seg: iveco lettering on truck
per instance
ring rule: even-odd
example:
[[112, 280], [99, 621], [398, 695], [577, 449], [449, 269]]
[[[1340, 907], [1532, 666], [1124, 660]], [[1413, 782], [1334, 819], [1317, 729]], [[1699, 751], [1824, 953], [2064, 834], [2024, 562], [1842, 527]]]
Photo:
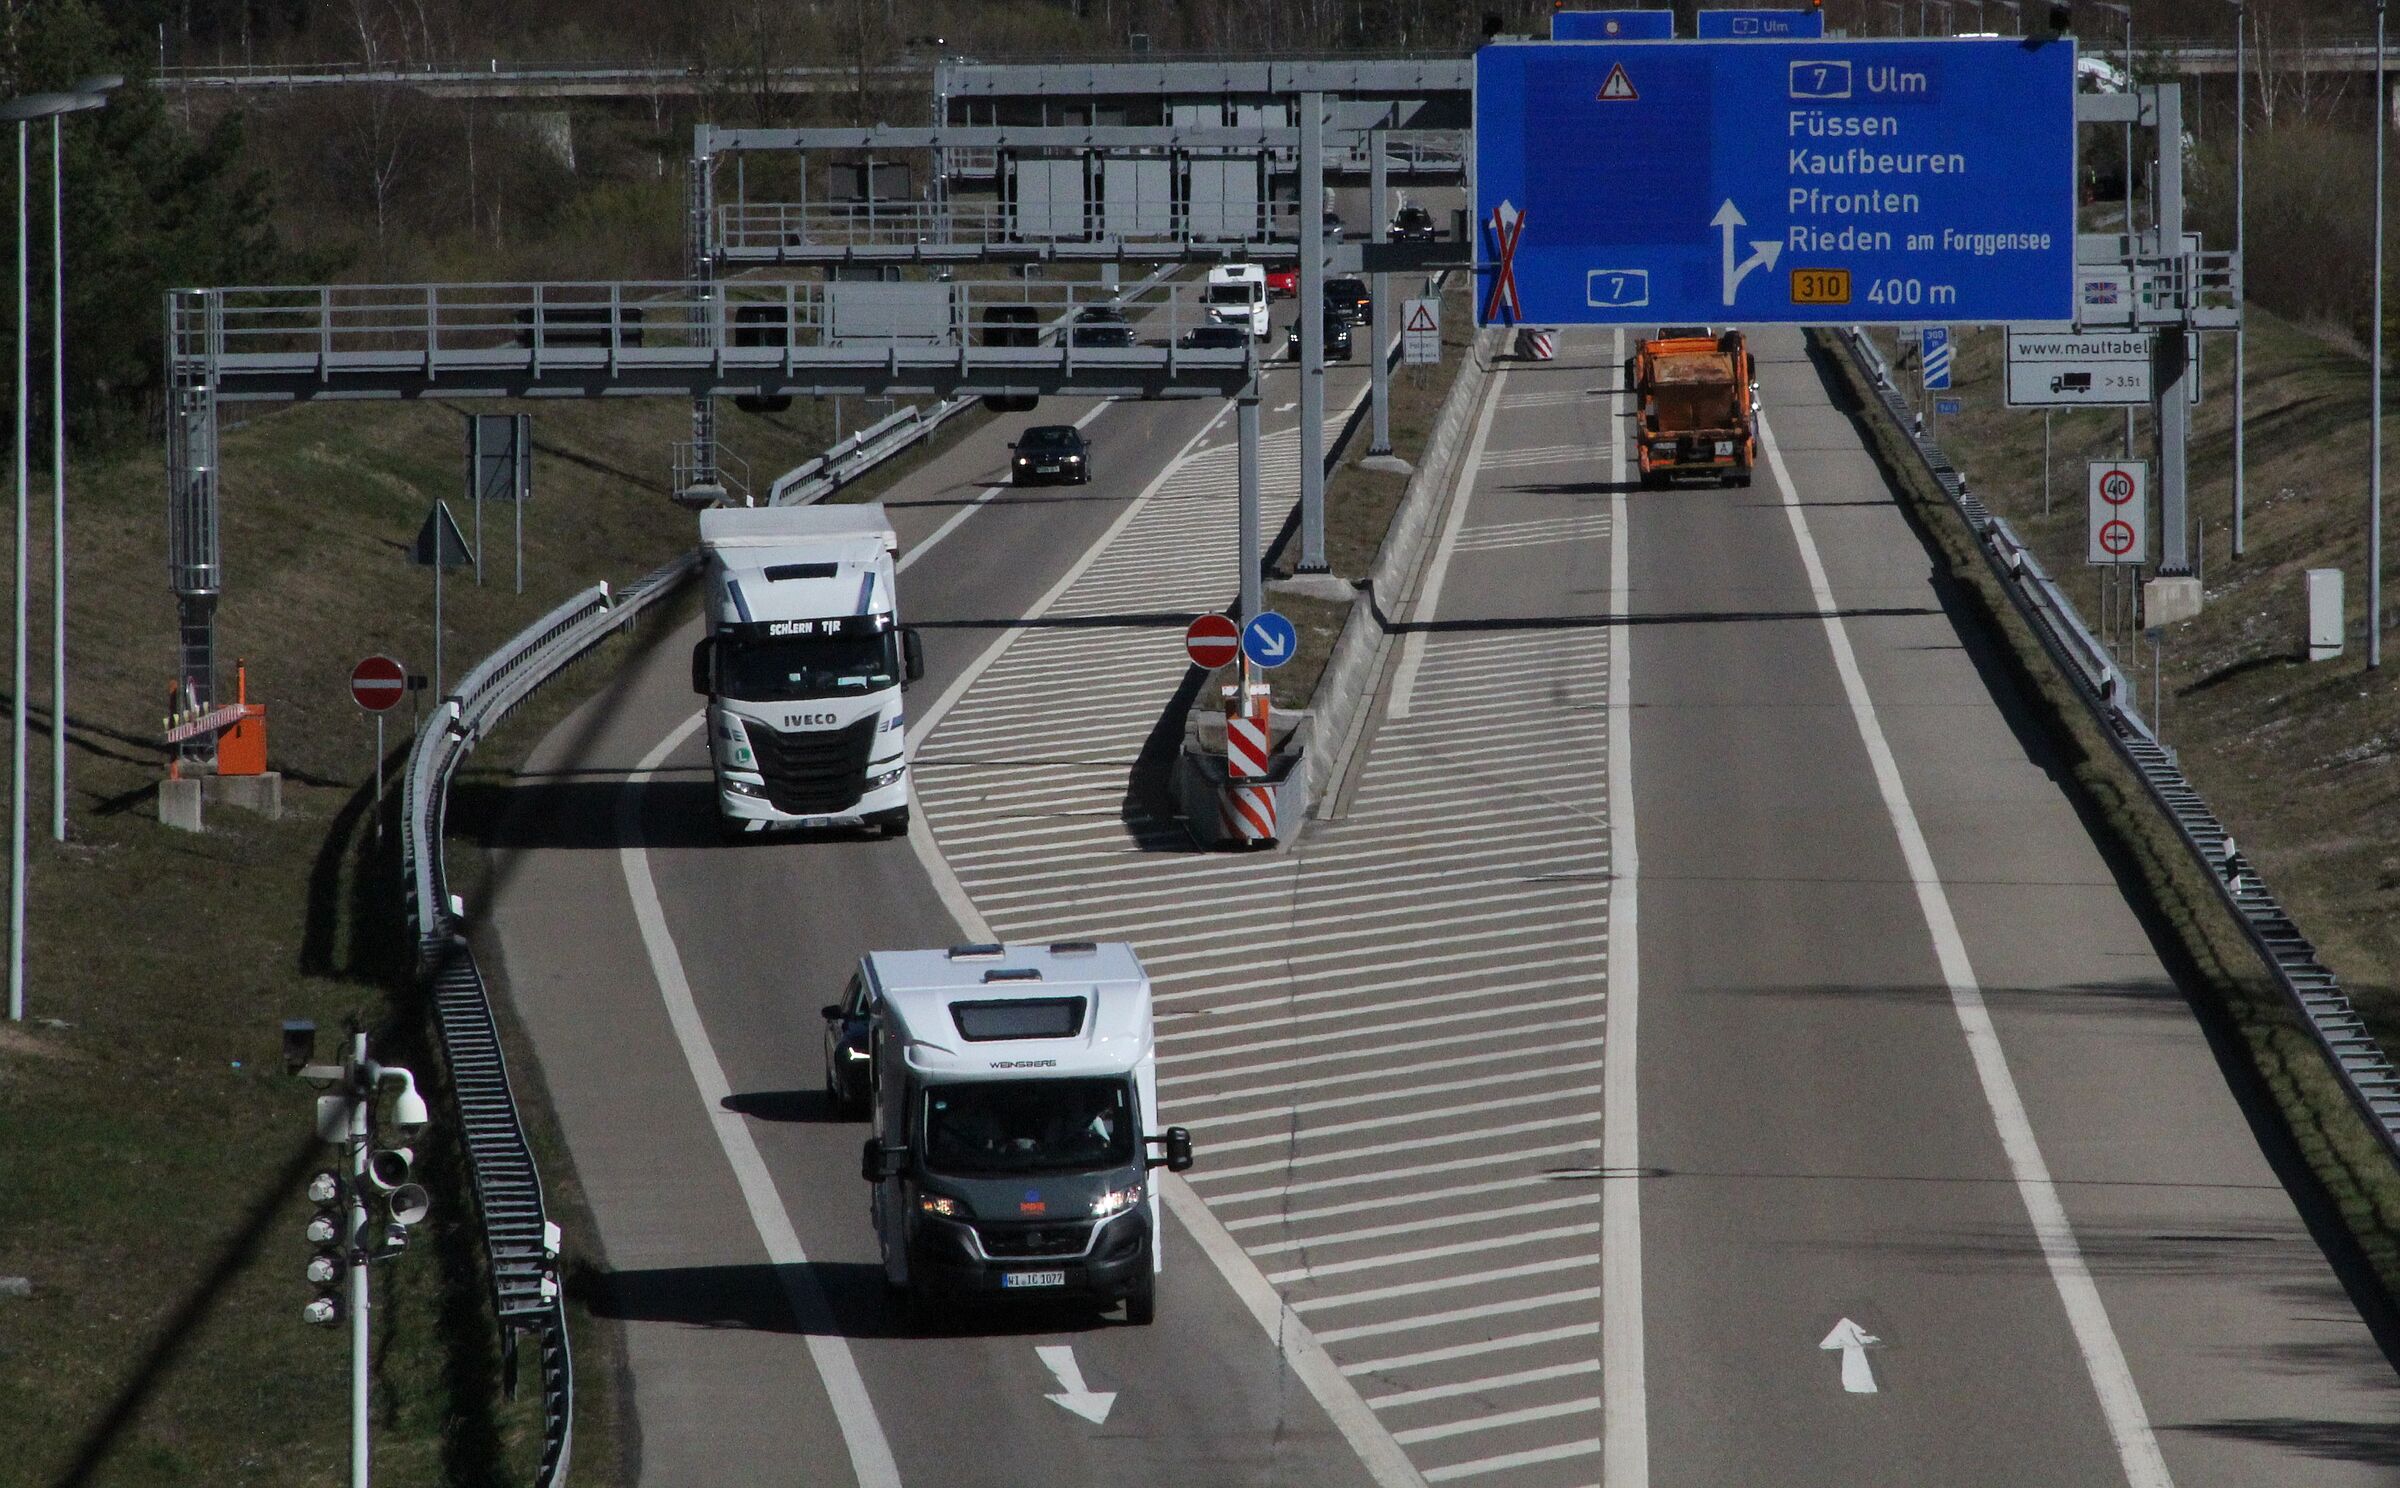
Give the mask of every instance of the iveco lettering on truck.
[[922, 651], [916, 632], [900, 627], [894, 579], [895, 536], [880, 505], [710, 509], [700, 513], [707, 633], [692, 655], [692, 687], [709, 699], [706, 722], [722, 817], [730, 835], [778, 827], [872, 827], [897, 836], [910, 821], [902, 688], [922, 675]]
[[1666, 327], [1658, 338], [1642, 342], [1626, 367], [1627, 383], [1636, 400], [1640, 477], [1644, 488], [1664, 487], [1677, 477], [1706, 476], [1732, 486], [1749, 487], [1753, 479], [1757, 402], [1752, 359], [1741, 331], [1731, 329], [1713, 337], [1705, 327]]
[[1071, 1298], [1107, 1307], [1121, 1301], [1129, 1324], [1153, 1321], [1162, 1251], [1161, 1205], [1152, 1169], [1191, 1167], [1191, 1140], [1184, 1128], [1158, 1128], [1151, 983], [1131, 947], [1123, 943], [1061, 942], [871, 953], [862, 960], [845, 1001], [825, 1008], [828, 1023], [863, 1024], [864, 1037], [828, 1038], [828, 1057], [868, 1062], [867, 1099], [874, 1128], [861, 1157], [887, 1284], [921, 1320], [935, 1318], [943, 1304], [1014, 1298]]

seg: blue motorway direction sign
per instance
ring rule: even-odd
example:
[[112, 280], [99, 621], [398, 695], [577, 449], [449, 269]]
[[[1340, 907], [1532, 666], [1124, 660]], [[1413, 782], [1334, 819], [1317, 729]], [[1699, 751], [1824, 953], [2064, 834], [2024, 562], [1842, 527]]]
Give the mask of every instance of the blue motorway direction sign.
[[1950, 390], [1954, 349], [1949, 329], [1929, 326], [1920, 329], [1920, 359], [1925, 390], [1945, 391]]
[[1559, 41], [1670, 40], [1674, 35], [1674, 14], [1672, 10], [1618, 10], [1564, 11], [1554, 13], [1552, 21], [1552, 40]]
[[1935, 400], [1935, 410], [1938, 416], [1951, 417], [1960, 415], [1963, 408], [1962, 400], [1945, 398]]
[[1697, 15], [1696, 35], [1701, 39], [1820, 39], [1824, 33], [1824, 18], [1821, 10], [1724, 9], [1700, 11]]
[[1480, 323], [1564, 324], [2001, 322], [2072, 319], [2075, 290], [2074, 42], [1956, 39], [1919, 41], [1703, 41], [1637, 44], [1498, 43], [1478, 52], [1475, 117]]
[[1263, 668], [1279, 667], [1292, 659], [1297, 653], [1297, 634], [1293, 623], [1279, 612], [1262, 611], [1247, 622], [1242, 631], [1241, 645], [1244, 655], [1254, 664]]

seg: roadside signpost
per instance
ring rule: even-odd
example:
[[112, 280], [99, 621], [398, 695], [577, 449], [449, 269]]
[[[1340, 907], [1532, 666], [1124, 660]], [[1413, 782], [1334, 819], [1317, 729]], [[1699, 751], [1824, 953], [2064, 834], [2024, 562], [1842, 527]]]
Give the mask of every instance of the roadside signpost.
[[1670, 9], [1614, 9], [1610, 10], [1573, 10], [1556, 12], [1552, 18], [1552, 40], [1557, 41], [1603, 41], [1670, 40], [1674, 35], [1674, 12]]
[[[1501, 43], [1478, 52], [1475, 121], [1477, 220], [1509, 229], [1478, 240], [1481, 318], [1543, 325], [1696, 323], [1881, 324], [2071, 321], [2076, 312], [2074, 41], [2060, 40], [1820, 41], [1737, 40], [1631, 44]], [[1628, 192], [1620, 187], [1635, 173], [1674, 189]]]
[[1946, 391], [1950, 389], [1954, 347], [1949, 329], [1941, 326], [1921, 327], [1919, 334], [1923, 386], [1926, 391]]
[[1212, 671], [1232, 661], [1241, 649], [1241, 631], [1232, 619], [1222, 614], [1207, 614], [1194, 619], [1187, 628], [1184, 643], [1192, 665]]
[[435, 697], [440, 698], [442, 690], [443, 625], [442, 621], [443, 573], [446, 569], [470, 566], [475, 561], [466, 539], [445, 502], [437, 501], [427, 516], [412, 546], [411, 561], [434, 570], [434, 601], [433, 622], [434, 657], [432, 674]]
[[2007, 330], [2006, 403], [2011, 407], [2146, 406], [2153, 398], [2152, 336], [2145, 332], [2091, 333], [2082, 334], [2029, 331], [2013, 327]]
[[1434, 365], [1440, 361], [1441, 342], [1440, 301], [1429, 298], [1412, 298], [1403, 303], [1403, 361], [1411, 365]]
[[1699, 39], [1815, 39], [1824, 36], [1824, 18], [1821, 10], [1792, 10], [1725, 9], [1698, 11], [1696, 33]]
[[392, 658], [378, 654], [363, 659], [352, 670], [350, 684], [353, 699], [362, 709], [372, 714], [375, 722], [374, 777], [375, 781], [374, 812], [376, 838], [381, 838], [381, 803], [383, 792], [383, 764], [385, 756], [384, 715], [406, 694], [408, 677], [404, 667]]
[[2092, 461], [2089, 466], [2089, 539], [2087, 564], [2098, 566], [2138, 566], [2146, 562], [2149, 546], [2147, 512], [2148, 464], [2142, 461]]

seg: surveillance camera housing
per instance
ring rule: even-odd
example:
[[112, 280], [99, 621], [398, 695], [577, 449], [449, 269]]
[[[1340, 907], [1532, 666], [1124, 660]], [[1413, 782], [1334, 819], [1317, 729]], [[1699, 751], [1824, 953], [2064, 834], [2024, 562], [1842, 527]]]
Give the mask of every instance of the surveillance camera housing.
[[387, 1074], [395, 1074], [399, 1077], [401, 1088], [393, 1103], [393, 1125], [403, 1137], [413, 1137], [430, 1125], [431, 1117], [427, 1105], [417, 1090], [413, 1075], [405, 1070], [388, 1070]]

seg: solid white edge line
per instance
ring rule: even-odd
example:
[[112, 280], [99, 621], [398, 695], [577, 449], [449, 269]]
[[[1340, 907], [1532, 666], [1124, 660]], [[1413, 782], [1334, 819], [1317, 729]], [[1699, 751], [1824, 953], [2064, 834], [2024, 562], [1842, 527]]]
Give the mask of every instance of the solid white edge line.
[[[1602, 1237], [1603, 1479], [1605, 1488], [1646, 1488], [1649, 1480], [1636, 1048], [1640, 961], [1638, 943], [1638, 867], [1631, 743], [1629, 588], [1631, 536], [1625, 492], [1624, 419], [1616, 397], [1609, 397], [1609, 472], [1611, 487], [1611, 661], [1608, 678], [1608, 797], [1611, 825], [1606, 1009], [1609, 1029], [1603, 1077], [1603, 1195]], [[1624, 331], [1612, 332], [1611, 367], [1623, 364]]]
[[[1381, 1488], [1426, 1488], [1425, 1480], [1301, 1320], [1287, 1308], [1259, 1269], [1182, 1178], [1161, 1172], [1159, 1187], [1168, 1207], [1272, 1341], [1277, 1343], [1288, 1367], [1326, 1413]], [[968, 939], [986, 942], [997, 938], [941, 854], [929, 824], [908, 836], [921, 864]], [[1153, 482], [1028, 615], [1036, 620], [1064, 594], [1234, 405], [1230, 402], [1182, 448]], [[911, 755], [1025, 629], [1022, 625], [1001, 633], [912, 730]]]
[[1426, 1480], [1300, 1317], [1294, 1313], [1196, 1193], [1179, 1178], [1169, 1177], [1162, 1185], [1167, 1204], [1265, 1332], [1280, 1344], [1286, 1363], [1342, 1433], [1377, 1484], [1387, 1488], [1425, 1488]]
[[[1508, 369], [1498, 368], [1487, 387], [1474, 434], [1450, 496], [1451, 505], [1422, 588], [1411, 609], [1411, 621], [1418, 624], [1434, 616], [1450, 558], [1462, 528]], [[1422, 664], [1426, 632], [1416, 627], [1404, 638], [1399, 666], [1395, 670], [1385, 717], [1392, 719], [1408, 718], [1417, 674]]]
[[899, 1488], [901, 1480], [894, 1456], [847, 1340], [828, 1325], [834, 1314], [743, 1115], [725, 1107], [732, 1090], [699, 1014], [651, 875], [640, 833], [641, 790], [665, 759], [697, 731], [705, 715], [694, 713], [650, 750], [620, 790], [615, 816], [621, 869], [660, 995], [712, 1129], [740, 1187], [756, 1231], [782, 1285], [834, 1413], [860, 1488]]
[[2129, 1488], [2172, 1488], [2172, 1481], [2126, 1359], [2048, 1170], [1956, 923], [1952, 908], [1839, 615], [1823, 564], [1772, 429], [1762, 417], [1760, 432], [1844, 689], [1906, 864], [1985, 1097], [2015, 1181], [2109, 1429]]

